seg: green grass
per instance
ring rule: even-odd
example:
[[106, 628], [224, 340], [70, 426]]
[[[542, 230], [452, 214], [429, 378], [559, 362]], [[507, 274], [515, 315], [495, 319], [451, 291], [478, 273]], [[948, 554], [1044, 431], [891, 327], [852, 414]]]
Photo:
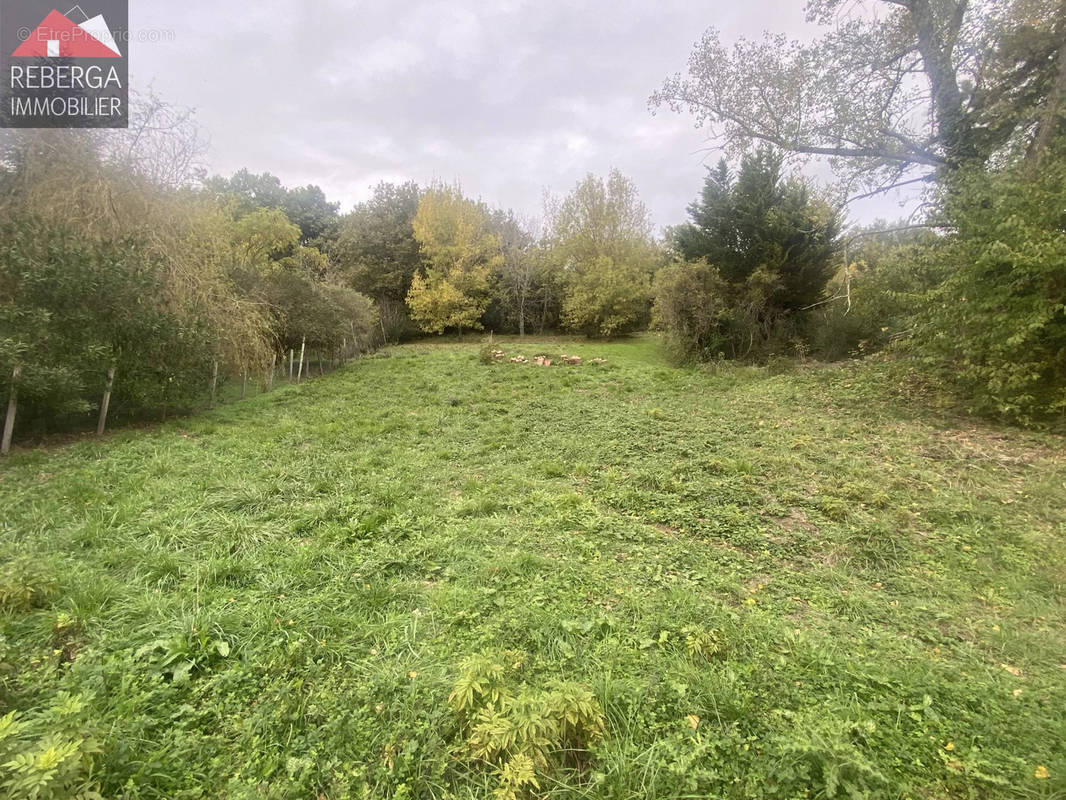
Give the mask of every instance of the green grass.
[[[33, 752], [50, 730], [92, 740], [76, 770], [111, 798], [490, 798], [501, 780], [464, 745], [471, 722], [447, 701], [469, 658], [482, 654], [506, 667], [502, 681], [513, 694], [546, 692], [562, 680], [590, 688], [603, 712], [605, 735], [580, 754], [554, 753], [532, 795], [557, 798], [832, 797], [1066, 797], [1066, 462], [1062, 438], [994, 428], [909, 407], [876, 364], [771, 374], [757, 369], [687, 370], [667, 365], [652, 338], [612, 344], [497, 341], [508, 354], [568, 353], [609, 359], [607, 366], [557, 367], [480, 363], [478, 342], [393, 348], [330, 376], [145, 432], [15, 456], [0, 469], [0, 716], [14, 709], [24, 726], [0, 751]], [[0, 787], [15, 769], [0, 763]]]

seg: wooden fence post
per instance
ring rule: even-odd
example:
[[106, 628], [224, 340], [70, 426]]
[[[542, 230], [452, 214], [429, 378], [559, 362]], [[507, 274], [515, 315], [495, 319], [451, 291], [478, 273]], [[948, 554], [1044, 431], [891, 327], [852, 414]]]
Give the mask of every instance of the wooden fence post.
[[242, 372], [243, 378], [241, 398], [242, 401], [246, 399], [247, 394], [248, 374], [246, 369]]
[[116, 371], [116, 367], [112, 365], [107, 374], [107, 381], [101, 405], [97, 431], [97, 436], [103, 436], [105, 432], [109, 409]]
[[277, 352], [275, 351], [273, 355], [267, 386], [267, 392], [273, 391], [277, 362]]
[[304, 363], [306, 348], [306, 337], [304, 337], [302, 341], [299, 363], [299, 367], [297, 375], [297, 383], [301, 383], [304, 370]]
[[17, 409], [17, 383], [21, 375], [21, 366], [16, 366], [13, 371], [12, 384], [3, 432], [2, 440], [0, 440], [0, 456], [5, 456], [9, 454], [12, 442], [15, 420]]
[[295, 358], [295, 350], [290, 348], [289, 369], [289, 381], [292, 382], [294, 378]]
[[216, 359], [213, 366], [213, 371], [211, 389], [211, 407], [214, 408], [216, 404], [216, 397], [218, 374], [218, 363]]

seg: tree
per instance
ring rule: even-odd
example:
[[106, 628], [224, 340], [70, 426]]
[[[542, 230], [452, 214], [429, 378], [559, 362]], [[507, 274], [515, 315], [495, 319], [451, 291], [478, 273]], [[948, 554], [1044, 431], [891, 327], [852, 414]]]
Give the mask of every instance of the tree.
[[422, 193], [418, 185], [412, 182], [396, 184], [382, 182], [375, 187], [371, 199], [356, 206], [352, 212], [341, 220], [338, 237], [330, 249], [330, 256], [346, 283], [355, 290], [374, 299], [381, 315], [380, 326], [386, 339], [398, 339], [407, 334], [410, 324], [406, 310], [406, 301], [413, 279], [423, 262], [420, 246], [415, 237], [413, 223], [418, 211]]
[[[132, 298], [117, 290], [107, 294], [124, 299], [140, 312], [162, 314], [172, 321], [126, 341], [137, 340], [137, 347], [114, 348], [112, 363], [120, 362], [115, 388], [115, 411], [143, 412], [160, 400], [165, 407], [202, 389], [209, 370], [202, 368], [202, 358], [245, 370], [269, 357], [268, 318], [261, 304], [240, 294], [230, 275], [237, 260], [232, 217], [214, 200], [191, 188], [196, 173], [180, 173], [182, 164], [190, 164], [183, 150], [194, 135], [160, 126], [132, 135], [120, 149], [116, 139], [89, 132], [47, 131], [4, 132], [5, 151], [0, 176], [5, 190], [0, 196], [0, 216], [33, 221], [49, 234], [44, 238], [61, 248], [55, 264], [69, 264], [72, 274], [84, 266], [81, 290], [72, 289], [64, 302], [99, 308], [111, 308], [93, 295], [104, 276], [91, 272], [88, 265], [111, 274], [110, 258], [72, 256], [64, 242], [73, 236], [90, 253], [106, 252], [120, 242], [127, 247], [115, 269], [130, 269], [136, 264], [154, 264], [155, 285]], [[15, 314], [33, 306], [28, 294], [0, 298], [0, 302], [11, 300]], [[86, 403], [100, 398], [94, 380], [86, 379]], [[104, 362], [81, 360], [91, 366], [102, 386]], [[49, 313], [51, 299], [36, 304]], [[183, 174], [185, 184], [172, 185]], [[131, 277], [130, 287], [141, 286]], [[86, 324], [85, 340], [91, 336]]]
[[758, 360], [777, 354], [805, 349], [803, 317], [824, 298], [825, 286], [837, 271], [840, 225], [837, 213], [813, 195], [803, 180], [783, 176], [781, 157], [766, 147], [744, 156], [738, 174], [732, 174], [724, 160], [709, 171], [701, 196], [689, 209], [692, 222], [668, 230], [668, 241], [682, 262], [660, 273], [655, 285], [655, 324], [667, 333], [676, 354], [684, 359], [725, 357]]
[[618, 171], [612, 170], [606, 181], [589, 174], [552, 213], [551, 226], [552, 256], [561, 266], [566, 286], [562, 320], [567, 327], [590, 335], [611, 336], [633, 331], [647, 321], [650, 301], [650, 278], [659, 262], [659, 254], [651, 235], [651, 222], [646, 208], [640, 200], [635, 185]]
[[491, 277], [504, 261], [500, 237], [490, 231], [487, 215], [480, 205], [464, 197], [458, 187], [440, 185], [430, 189], [422, 197], [413, 227], [427, 266], [423, 274], [415, 274], [407, 301], [414, 320], [424, 332], [442, 333], [448, 329], [481, 329], [482, 319], [491, 299]]
[[282, 210], [274, 208], [264, 208], [255, 210], [236, 220], [233, 228], [234, 244], [239, 255], [251, 265], [264, 265], [271, 260], [282, 257], [292, 252], [298, 247], [300, 238], [300, 229], [290, 221]]
[[672, 229], [669, 238], [679, 254], [687, 261], [703, 260], [717, 268], [726, 281], [740, 286], [750, 280], [757, 270], [763, 270], [775, 285], [769, 299], [771, 309], [782, 312], [798, 312], [821, 300], [826, 284], [838, 269], [840, 221], [835, 211], [826, 203], [814, 197], [804, 180], [783, 176], [781, 156], [764, 147], [758, 151], [744, 156], [737, 177], [731, 174], [724, 160], [708, 174], [701, 197], [688, 209], [693, 222]]
[[243, 216], [259, 209], [277, 209], [285, 213], [286, 217], [300, 228], [300, 243], [325, 248], [335, 238], [337, 229], [339, 204], [329, 202], [319, 187], [310, 185], [293, 189], [283, 186], [280, 179], [270, 173], [252, 174], [245, 168], [228, 178], [217, 176], [205, 181], [205, 190], [219, 197], [233, 201], [238, 205], [237, 216]]
[[799, 156], [828, 158], [848, 184], [869, 191], [932, 179], [973, 161], [983, 163], [1019, 136], [1032, 140], [1038, 154], [1063, 126], [1062, 111], [1066, 93], [1066, 21], [1057, 0], [1015, 0], [1007, 6], [963, 0], [876, 0], [877, 14], [857, 17], [846, 0], [807, 0], [808, 20], [835, 27], [813, 43], [789, 42], [784, 36], [767, 34], [763, 41], [742, 40], [728, 49], [714, 29], [707, 32], [690, 57], [687, 76], [675, 75], [652, 98], [653, 106], [689, 112], [710, 128], [722, 144], [737, 151], [759, 141]]
[[544, 270], [543, 252], [537, 246], [536, 236], [531, 232], [532, 224], [520, 221], [512, 211], [495, 210], [491, 215], [490, 222], [493, 231], [500, 237], [503, 257], [499, 270], [498, 290], [504, 318], [511, 323], [521, 336], [526, 336], [527, 323], [538, 293], [538, 284]]
[[946, 385], [955, 388], [970, 410], [1021, 422], [1066, 418], [1066, 206], [1066, 158], [1050, 159], [1036, 176], [1022, 163], [992, 172], [974, 169], [960, 174], [945, 195], [939, 212], [952, 229], [916, 255], [917, 263], [938, 271], [944, 279], [930, 291], [913, 316], [917, 332], [906, 348], [917, 353], [924, 368], [941, 377]]

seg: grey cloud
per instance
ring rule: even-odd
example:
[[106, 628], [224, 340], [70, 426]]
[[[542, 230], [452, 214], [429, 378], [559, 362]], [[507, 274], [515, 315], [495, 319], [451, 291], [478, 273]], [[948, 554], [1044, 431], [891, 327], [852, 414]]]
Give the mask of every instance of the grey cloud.
[[730, 35], [755, 35], [768, 26], [802, 36], [806, 29], [797, 0], [712, 3], [591, 0], [583, 3], [461, 0], [413, 2], [314, 0], [228, 4], [193, 0], [179, 5], [153, 0], [139, 0], [130, 8], [133, 29], [172, 29], [173, 42], [133, 45], [131, 69], [135, 88], [151, 83], [168, 101], [194, 107], [212, 139], [211, 168], [224, 174], [242, 167], [273, 172], [290, 184], [316, 183], [346, 208], [364, 198], [377, 180], [461, 180], [468, 193], [527, 215], [539, 213], [544, 188], [563, 194], [587, 172], [603, 173], [614, 165], [636, 181], [659, 226], [680, 222], [702, 183], [705, 137], [687, 118], [648, 112], [646, 99], [666, 76], [683, 68], [694, 41], [712, 24]]

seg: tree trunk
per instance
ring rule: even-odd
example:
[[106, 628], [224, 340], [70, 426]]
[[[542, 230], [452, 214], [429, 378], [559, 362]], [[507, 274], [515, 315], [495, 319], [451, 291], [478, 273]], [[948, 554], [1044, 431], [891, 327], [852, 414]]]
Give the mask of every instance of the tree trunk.
[[116, 371], [116, 367], [112, 366], [109, 370], [107, 376], [107, 381], [101, 405], [97, 430], [97, 436], [103, 436], [105, 432], [109, 409]]
[[938, 26], [930, 0], [911, 0], [907, 6], [916, 32], [918, 49], [924, 71], [929, 79], [938, 138], [944, 146], [950, 164], [958, 165], [977, 156], [972, 134], [972, 122], [965, 110], [954, 57], [955, 43], [967, 9], [968, 0], [955, 0], [955, 12], [949, 26]]
[[211, 398], [210, 403], [212, 408], [214, 408], [216, 404], [218, 373], [219, 369], [217, 359], [213, 366], [213, 370], [211, 388]]
[[21, 375], [21, 367], [16, 366], [13, 371], [12, 384], [2, 438], [0, 441], [0, 456], [5, 456], [10, 453], [17, 410], [17, 383]]

